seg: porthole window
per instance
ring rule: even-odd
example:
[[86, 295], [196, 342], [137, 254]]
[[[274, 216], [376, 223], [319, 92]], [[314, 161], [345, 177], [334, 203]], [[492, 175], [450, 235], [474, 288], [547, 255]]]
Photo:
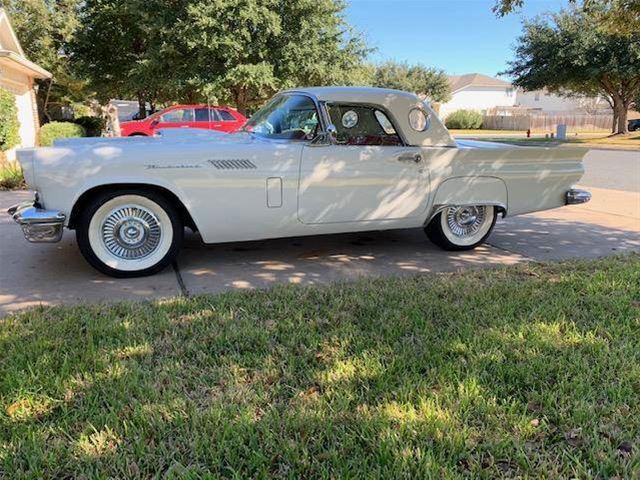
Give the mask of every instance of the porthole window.
[[342, 117], [341, 122], [342, 120], [342, 125], [346, 128], [352, 128], [356, 126], [358, 122], [359, 118], [358, 113], [353, 110], [349, 110], [343, 114]]
[[411, 128], [419, 132], [423, 132], [427, 129], [429, 125], [429, 121], [427, 117], [421, 109], [415, 108], [409, 112], [409, 121]]

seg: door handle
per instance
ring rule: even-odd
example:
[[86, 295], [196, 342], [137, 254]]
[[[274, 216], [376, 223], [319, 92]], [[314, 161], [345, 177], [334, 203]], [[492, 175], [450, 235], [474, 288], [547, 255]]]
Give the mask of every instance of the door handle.
[[422, 160], [422, 155], [418, 153], [414, 154], [412, 153], [410, 154], [402, 154], [397, 157], [397, 160], [401, 162], [414, 163], [420, 163]]

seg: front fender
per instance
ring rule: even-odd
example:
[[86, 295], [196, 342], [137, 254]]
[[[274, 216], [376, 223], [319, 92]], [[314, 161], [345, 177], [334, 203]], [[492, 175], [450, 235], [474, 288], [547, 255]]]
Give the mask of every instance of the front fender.
[[[68, 221], [72, 219], [75, 208], [79, 201], [81, 201], [85, 195], [93, 190], [107, 188], [116, 188], [124, 186], [157, 187], [168, 192], [173, 195], [184, 207], [193, 220], [196, 227], [199, 225], [198, 219], [195, 218], [191, 203], [185, 192], [174, 183], [162, 178], [141, 176], [112, 177], [105, 179], [92, 178], [82, 183], [81, 187], [77, 190], [73, 199], [68, 217]], [[68, 222], [66, 226], [70, 226]]]

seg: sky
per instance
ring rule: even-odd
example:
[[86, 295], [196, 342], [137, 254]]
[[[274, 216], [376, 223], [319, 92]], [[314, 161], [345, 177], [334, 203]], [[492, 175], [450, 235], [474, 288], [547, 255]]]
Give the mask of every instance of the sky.
[[522, 20], [550, 11], [557, 11], [567, 4], [566, 0], [526, 0], [524, 8], [520, 12], [498, 19], [492, 11], [494, 0], [349, 0], [346, 15], [348, 22], [364, 35], [368, 45], [377, 49], [371, 56], [372, 61], [379, 62], [389, 59], [418, 63], [442, 69], [449, 74], [482, 73], [493, 77], [507, 68], [507, 62], [513, 58], [513, 48], [521, 31]]

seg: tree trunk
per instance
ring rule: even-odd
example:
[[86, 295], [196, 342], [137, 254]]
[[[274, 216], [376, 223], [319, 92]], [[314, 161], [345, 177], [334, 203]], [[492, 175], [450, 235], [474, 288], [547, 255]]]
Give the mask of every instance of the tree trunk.
[[628, 117], [627, 107], [623, 101], [617, 101], [615, 107], [615, 117], [617, 117], [617, 124], [615, 134], [628, 134], [627, 115]]
[[142, 92], [138, 92], [137, 97], [139, 112], [139, 116], [141, 120], [147, 117], [146, 100], [144, 95]]
[[38, 105], [39, 119], [41, 125], [51, 121], [51, 118], [48, 112], [48, 102], [51, 88], [53, 80], [51, 78], [50, 80], [40, 81], [39, 83], [39, 87], [37, 92], [36, 99]]
[[240, 87], [234, 90], [233, 95], [235, 104], [235, 108], [243, 115], [246, 116], [247, 106], [244, 93]]
[[613, 111], [613, 119], [611, 131], [612, 134], [615, 134], [617, 129], [618, 121], [618, 116], [616, 111], [614, 109]]

